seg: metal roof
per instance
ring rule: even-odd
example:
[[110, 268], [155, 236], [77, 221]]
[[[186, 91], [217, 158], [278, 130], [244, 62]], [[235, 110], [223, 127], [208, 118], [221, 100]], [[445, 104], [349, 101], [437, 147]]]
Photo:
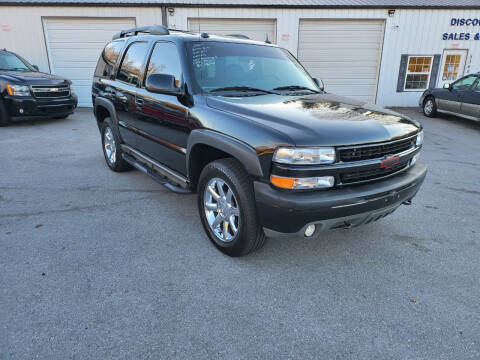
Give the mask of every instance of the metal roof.
[[234, 0], [126, 0], [19, 0], [0, 0], [0, 5], [100, 5], [123, 6], [140, 6], [155, 5], [178, 6], [222, 7], [270, 7], [323, 8], [434, 8], [438, 9], [445, 8], [480, 8], [480, 0]]

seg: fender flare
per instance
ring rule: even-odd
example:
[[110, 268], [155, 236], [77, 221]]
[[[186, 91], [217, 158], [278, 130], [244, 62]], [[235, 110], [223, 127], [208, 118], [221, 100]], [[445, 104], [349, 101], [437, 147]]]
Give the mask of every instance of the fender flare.
[[211, 130], [203, 129], [192, 130], [189, 136], [187, 146], [186, 154], [187, 168], [188, 173], [190, 170], [190, 154], [195, 145], [201, 144], [210, 146], [231, 155], [239, 161], [245, 168], [250, 175], [257, 177], [264, 177], [263, 172], [258, 155], [254, 148], [241, 141], [220, 133]]
[[118, 126], [118, 120], [116, 112], [115, 107], [112, 101], [109, 100], [101, 97], [96, 97], [94, 106], [95, 108], [95, 113], [96, 115], [98, 106], [101, 106], [107, 109], [107, 110], [110, 114], [110, 117], [114, 123], [114, 124]]

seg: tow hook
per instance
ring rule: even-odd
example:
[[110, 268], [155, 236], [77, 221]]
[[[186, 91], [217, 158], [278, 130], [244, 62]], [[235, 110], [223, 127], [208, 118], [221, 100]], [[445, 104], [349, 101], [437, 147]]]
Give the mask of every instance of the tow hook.
[[405, 201], [401, 204], [409, 206], [412, 205], [412, 200], [410, 199]]

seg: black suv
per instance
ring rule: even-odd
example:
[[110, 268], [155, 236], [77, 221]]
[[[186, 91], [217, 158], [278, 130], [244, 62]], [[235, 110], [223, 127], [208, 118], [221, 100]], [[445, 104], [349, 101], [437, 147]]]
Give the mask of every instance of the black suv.
[[423, 139], [422, 125], [396, 113], [323, 92], [322, 82], [313, 78], [289, 52], [274, 45], [247, 40], [237, 36], [225, 37], [169, 30], [160, 25], [121, 31], [105, 48], [100, 57], [94, 77], [92, 93], [95, 114], [101, 134], [103, 149], [107, 164], [113, 171], [124, 171], [132, 166], [144, 172], [170, 189], [182, 193], [196, 191], [198, 195], [198, 209], [205, 231], [216, 246], [228, 255], [236, 256], [248, 253], [262, 246], [266, 237], [265, 232], [299, 233], [310, 238], [323, 230], [353, 227], [379, 219], [393, 212], [403, 203], [408, 205], [419, 189], [426, 174], [426, 166], [417, 162]]
[[11, 120], [24, 119], [51, 118], [64, 118], [71, 114], [75, 109], [77, 105], [77, 97], [73, 91], [70, 80], [57, 76], [40, 72], [36, 66], [32, 65], [27, 61], [18, 55], [6, 50], [0, 50], [0, 126], [8, 124]]

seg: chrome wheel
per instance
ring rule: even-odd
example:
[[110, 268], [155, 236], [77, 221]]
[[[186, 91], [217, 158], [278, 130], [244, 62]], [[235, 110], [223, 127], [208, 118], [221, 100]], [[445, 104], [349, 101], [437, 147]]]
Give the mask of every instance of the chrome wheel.
[[213, 178], [208, 183], [204, 192], [204, 207], [207, 221], [210, 227], [210, 228], [218, 239], [223, 242], [230, 242], [234, 240], [238, 234], [240, 223], [240, 213], [238, 203], [232, 190], [221, 178]]
[[105, 131], [104, 132], [104, 145], [105, 155], [107, 159], [108, 162], [112, 165], [114, 165], [116, 161], [116, 145], [113, 133], [110, 127], [106, 127]]
[[433, 100], [430, 99], [425, 102], [424, 109], [425, 113], [429, 115], [433, 112], [434, 105]]

